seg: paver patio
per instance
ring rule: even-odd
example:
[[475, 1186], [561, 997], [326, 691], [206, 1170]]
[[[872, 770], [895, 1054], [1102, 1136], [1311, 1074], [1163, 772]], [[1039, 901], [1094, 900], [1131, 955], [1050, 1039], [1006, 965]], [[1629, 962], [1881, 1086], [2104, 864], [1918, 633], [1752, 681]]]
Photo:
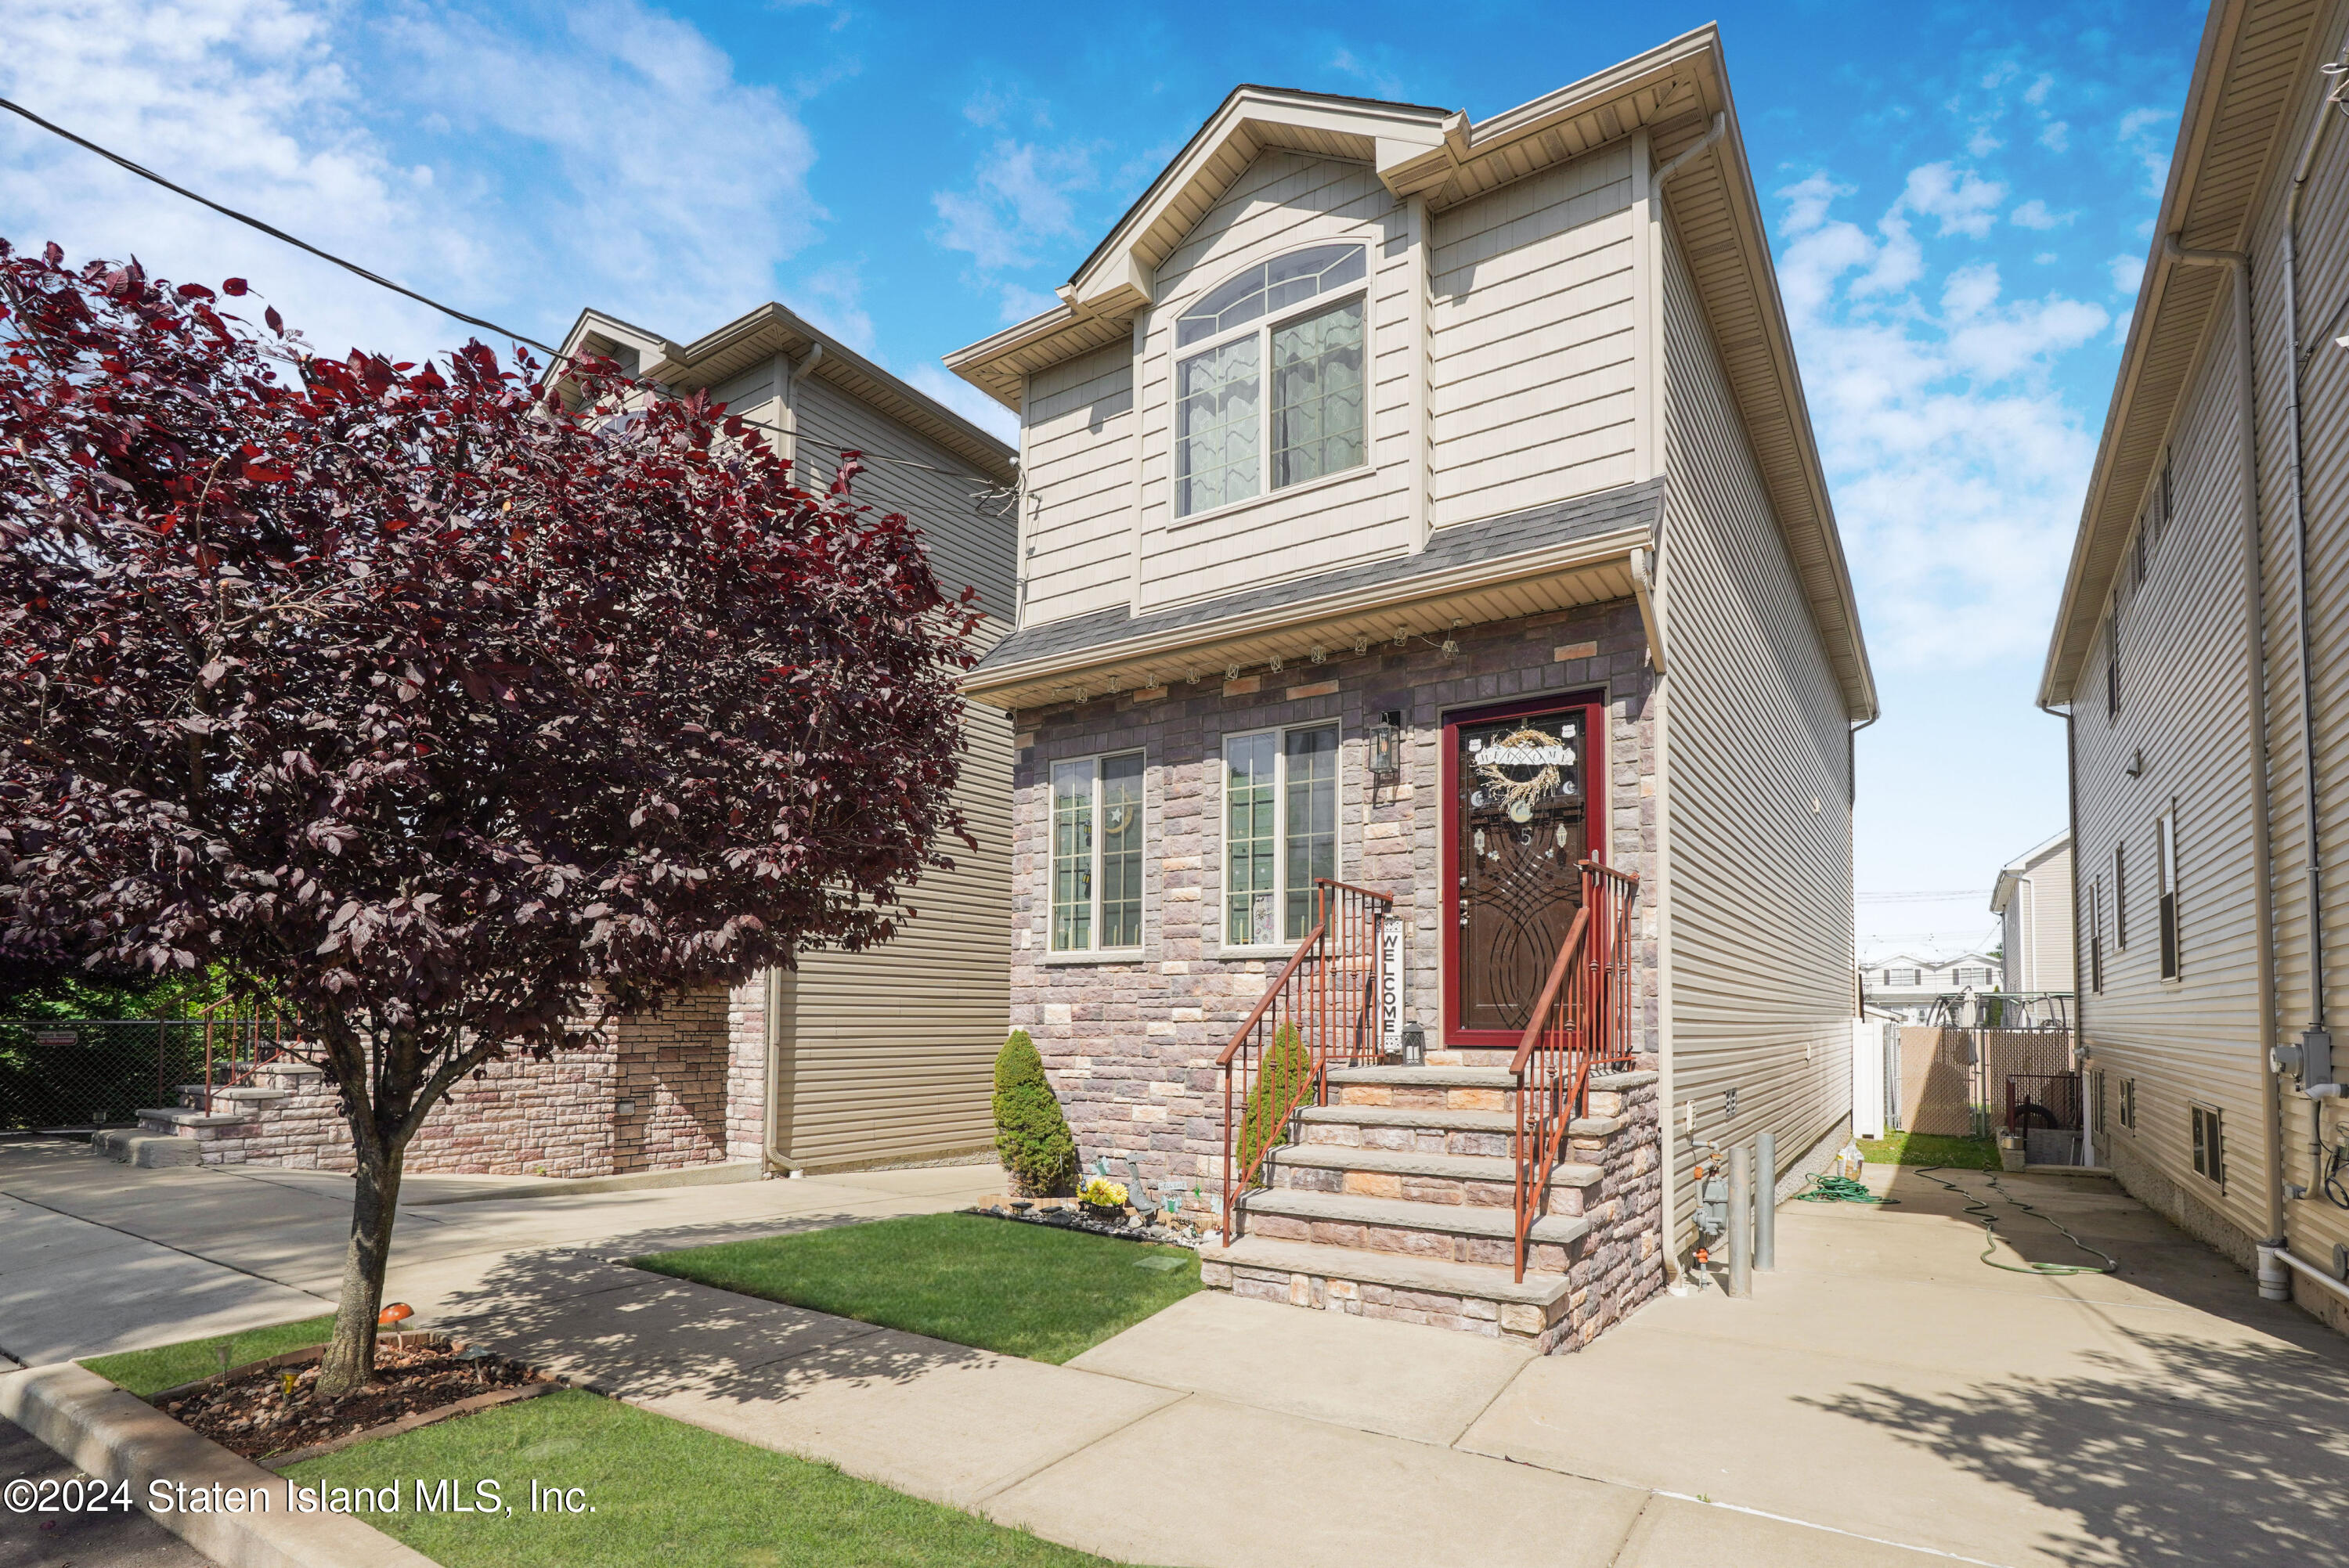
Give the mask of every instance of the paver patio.
[[[421, 1206], [393, 1274], [394, 1289], [437, 1321], [554, 1364], [650, 1409], [845, 1470], [1105, 1554], [1155, 1563], [2301, 1563], [2323, 1554], [2349, 1519], [2348, 1346], [2287, 1305], [2259, 1302], [2246, 1276], [2099, 1180], [2008, 1176], [2006, 1184], [2123, 1260], [2123, 1274], [2044, 1278], [1983, 1267], [1981, 1232], [1950, 1195], [1909, 1170], [1871, 1174], [1899, 1208], [1788, 1204], [1779, 1215], [1779, 1267], [1744, 1302], [1709, 1292], [1657, 1301], [1580, 1355], [1541, 1358], [1494, 1341], [1203, 1293], [1055, 1368], [633, 1271], [608, 1259], [658, 1247], [957, 1205], [996, 1180], [984, 1167], [659, 1191]], [[256, 1293], [331, 1291], [333, 1266], [309, 1232], [326, 1194], [206, 1173], [126, 1171], [78, 1191], [54, 1160], [0, 1150], [0, 1192], [210, 1259], [243, 1259]], [[19, 1306], [45, 1295], [0, 1239], [0, 1345]], [[2038, 1222], [2009, 1214], [2001, 1231], [2035, 1260], [2080, 1260]], [[301, 1227], [293, 1244], [260, 1233], [274, 1219]]]

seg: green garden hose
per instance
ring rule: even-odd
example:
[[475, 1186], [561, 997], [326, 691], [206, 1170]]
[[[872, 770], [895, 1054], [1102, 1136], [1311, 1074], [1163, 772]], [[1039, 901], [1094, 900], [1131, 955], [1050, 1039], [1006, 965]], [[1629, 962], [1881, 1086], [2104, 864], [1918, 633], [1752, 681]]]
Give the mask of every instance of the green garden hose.
[[1847, 1202], [1897, 1206], [1899, 1201], [1873, 1194], [1860, 1181], [1840, 1176], [1814, 1174], [1810, 1179], [1810, 1185], [1795, 1196], [1801, 1200], [1816, 1202]]
[[1980, 1260], [1990, 1266], [2010, 1272], [2045, 1276], [2062, 1276], [2118, 1273], [2118, 1260], [2083, 1242], [2058, 1221], [2005, 1191], [1995, 1172], [1988, 1173], [1990, 1184], [2007, 1203], [2050, 1224], [2081, 1251], [2105, 1259], [2102, 1265], [2067, 1264], [2034, 1263], [2010, 1264], [1994, 1260], [1996, 1245], [1995, 1212], [1983, 1201], [1965, 1188], [1934, 1174], [1941, 1167], [1917, 1167], [1915, 1171], [1968, 1201], [1966, 1213], [1981, 1217], [1987, 1243]]

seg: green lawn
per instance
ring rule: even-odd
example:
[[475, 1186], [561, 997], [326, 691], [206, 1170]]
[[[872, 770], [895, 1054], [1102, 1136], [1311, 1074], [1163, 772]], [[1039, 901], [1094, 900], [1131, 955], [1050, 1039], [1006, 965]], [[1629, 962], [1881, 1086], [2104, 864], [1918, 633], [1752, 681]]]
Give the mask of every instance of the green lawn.
[[665, 1253], [630, 1260], [639, 1267], [723, 1288], [962, 1344], [1055, 1364], [1061, 1363], [1200, 1289], [1197, 1255], [1185, 1247], [1138, 1243], [967, 1214], [948, 1213], [891, 1219], [792, 1235]]
[[[833, 1467], [755, 1447], [580, 1390], [570, 1390], [439, 1423], [289, 1467], [287, 1477], [307, 1486], [328, 1488], [400, 1486], [400, 1512], [359, 1517], [448, 1568], [957, 1568], [966, 1564], [1030, 1568], [1081, 1568], [1108, 1561], [849, 1476]], [[504, 1513], [419, 1512], [417, 1479], [454, 1479], [471, 1502], [481, 1480], [496, 1481]], [[532, 1511], [532, 1481], [545, 1489], [579, 1489], [576, 1501], [593, 1512]]]
[[1895, 1131], [1881, 1140], [1860, 1140], [1857, 1143], [1867, 1161], [1913, 1166], [1936, 1166], [1973, 1170], [2000, 1170], [1999, 1151], [1992, 1140]]
[[332, 1314], [284, 1325], [86, 1359], [80, 1364], [140, 1398], [220, 1373], [222, 1346], [229, 1346], [230, 1367], [242, 1366], [290, 1351], [326, 1343], [332, 1336]]

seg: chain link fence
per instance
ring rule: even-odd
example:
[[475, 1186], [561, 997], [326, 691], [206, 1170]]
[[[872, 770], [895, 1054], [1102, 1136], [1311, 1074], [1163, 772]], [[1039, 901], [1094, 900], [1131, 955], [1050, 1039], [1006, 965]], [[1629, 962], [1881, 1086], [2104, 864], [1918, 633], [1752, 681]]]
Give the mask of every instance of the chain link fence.
[[246, 1064], [269, 1043], [263, 1020], [242, 1018], [168, 1020], [0, 1020], [0, 1131], [129, 1125], [140, 1109], [178, 1106], [180, 1085], [204, 1083], [209, 1051], [213, 1083], [223, 1086], [234, 1067]]

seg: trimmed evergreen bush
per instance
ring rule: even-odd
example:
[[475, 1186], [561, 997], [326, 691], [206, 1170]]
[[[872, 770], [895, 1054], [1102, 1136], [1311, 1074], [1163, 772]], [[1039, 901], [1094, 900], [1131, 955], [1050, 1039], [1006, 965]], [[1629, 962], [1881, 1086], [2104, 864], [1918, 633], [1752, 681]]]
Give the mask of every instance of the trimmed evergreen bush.
[[[1305, 1098], [1312, 1078], [1312, 1060], [1294, 1024], [1286, 1022], [1277, 1029], [1271, 1044], [1258, 1068], [1256, 1081], [1246, 1099], [1238, 1142], [1238, 1170], [1247, 1171], [1259, 1151], [1285, 1141], [1288, 1114]], [[1264, 1179], [1260, 1170], [1253, 1181], [1262, 1185]]]
[[1078, 1171], [1077, 1152], [1068, 1124], [1046, 1076], [1040, 1057], [1026, 1030], [1014, 1029], [1000, 1052], [995, 1067], [993, 1106], [998, 1153], [1023, 1195], [1044, 1196], [1064, 1193], [1072, 1186]]

